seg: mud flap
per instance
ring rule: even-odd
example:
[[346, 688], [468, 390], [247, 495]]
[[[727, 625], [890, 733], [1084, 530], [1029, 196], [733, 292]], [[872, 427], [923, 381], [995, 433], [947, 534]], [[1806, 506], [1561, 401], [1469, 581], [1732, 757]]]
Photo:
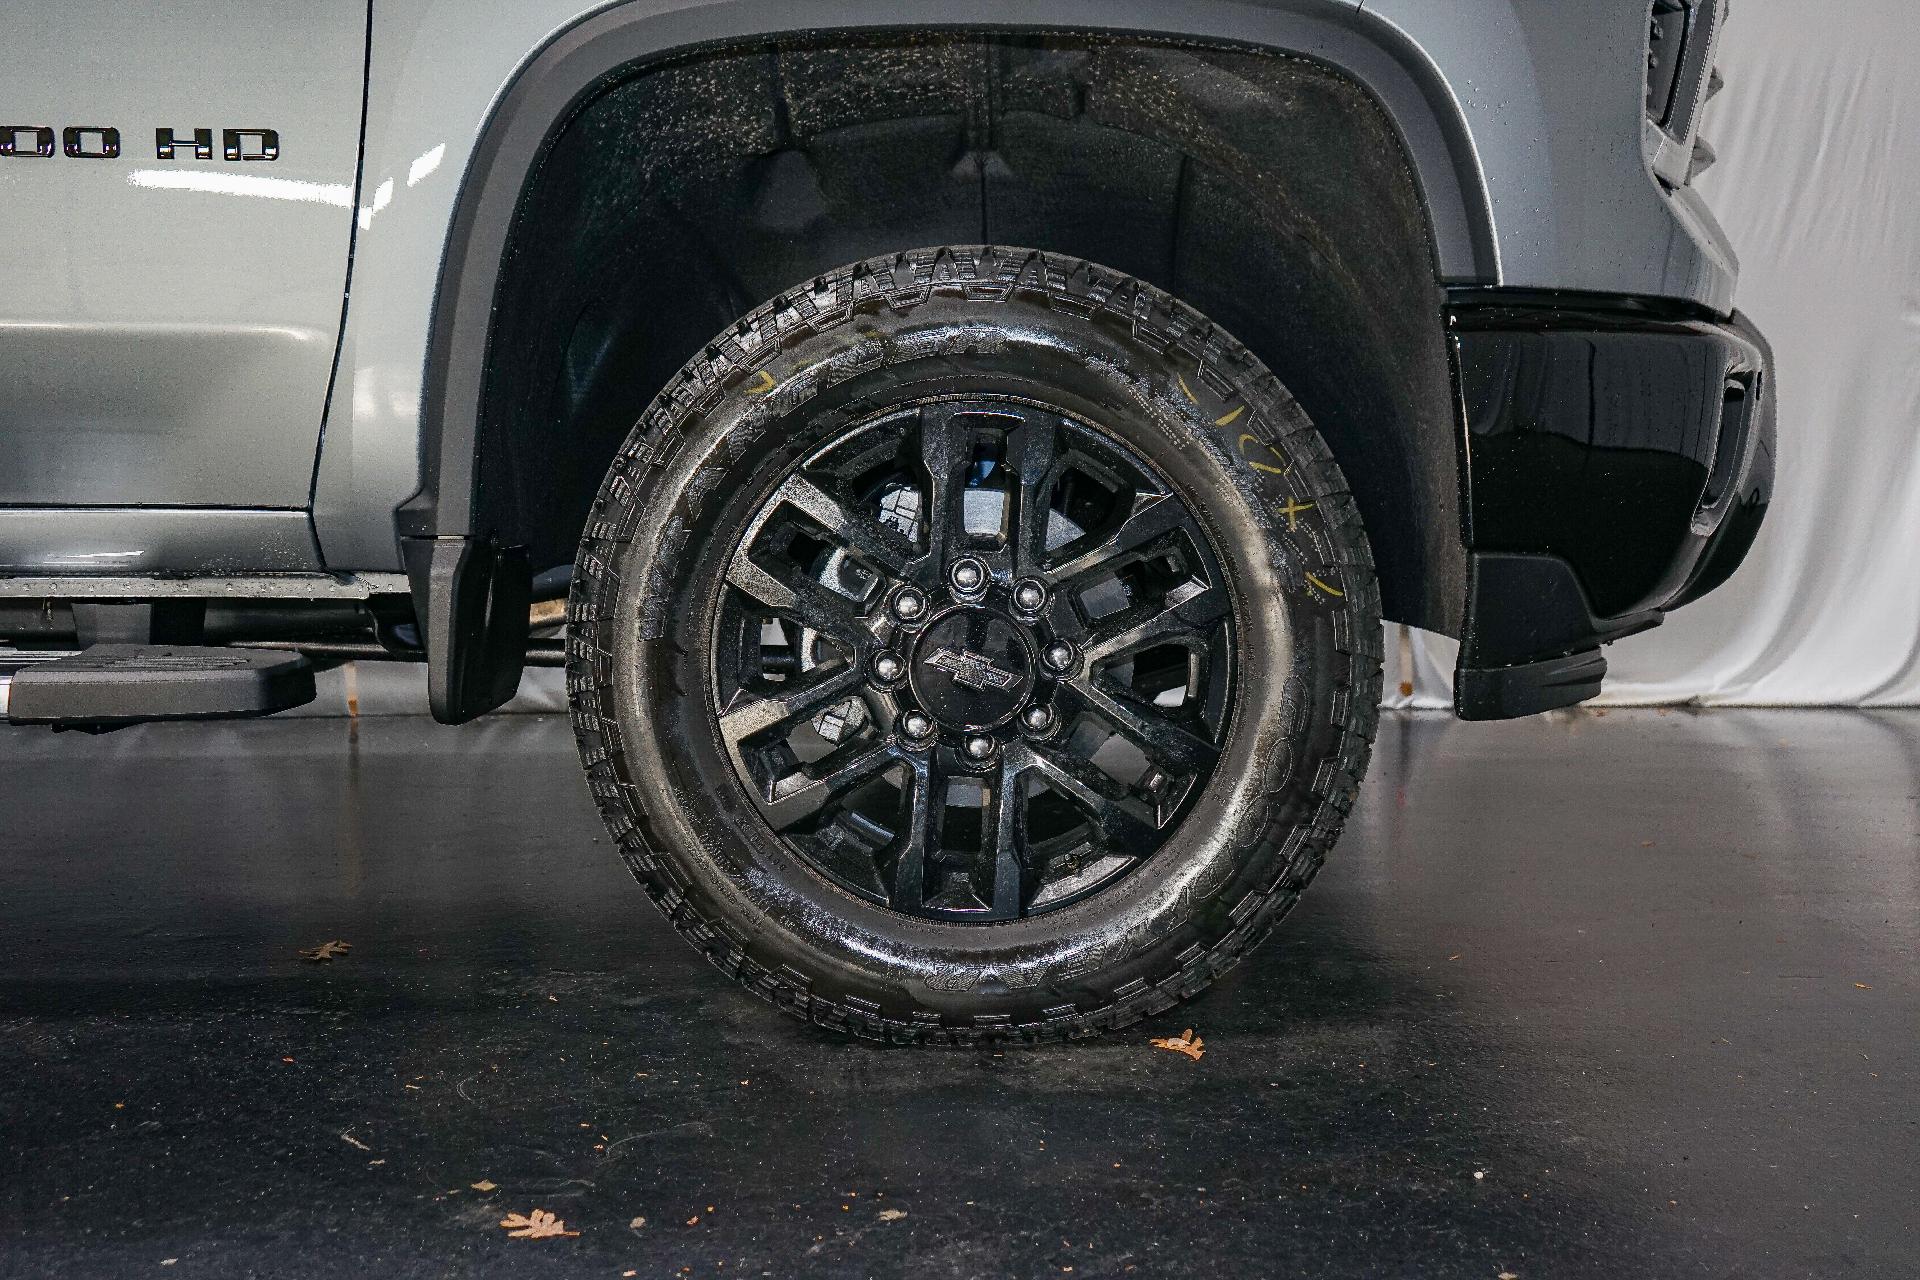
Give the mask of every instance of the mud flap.
[[464, 537], [403, 538], [402, 549], [428, 660], [430, 708], [435, 719], [446, 724], [464, 723], [502, 705], [517, 692], [527, 648], [532, 575], [527, 550]]

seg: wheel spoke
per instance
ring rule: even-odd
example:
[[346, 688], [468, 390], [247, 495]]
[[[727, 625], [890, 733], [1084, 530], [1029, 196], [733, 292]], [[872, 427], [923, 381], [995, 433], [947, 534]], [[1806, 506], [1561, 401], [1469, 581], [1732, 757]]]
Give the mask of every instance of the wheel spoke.
[[794, 474], [782, 485], [774, 497], [801, 511], [840, 541], [843, 546], [897, 576], [902, 573], [914, 552], [906, 539], [873, 517], [855, 510], [805, 476]]
[[1018, 428], [1009, 434], [1009, 454], [1014, 458], [1019, 487], [1014, 513], [1011, 544], [1013, 572], [1021, 577], [1034, 574], [1044, 569], [1045, 545], [1056, 473], [1057, 431], [1052, 420], [1030, 414]]
[[1088, 761], [1049, 745], [1030, 748], [1031, 765], [1080, 808], [1097, 830], [1104, 846], [1114, 852], [1133, 856], [1156, 846], [1160, 832], [1146, 805], [1121, 784]]
[[[844, 793], [875, 775], [899, 756], [892, 743], [884, 742], [876, 745], [858, 744], [839, 751], [810, 767], [798, 770], [775, 783], [777, 794], [771, 798], [761, 797], [758, 802], [763, 815], [775, 831], [783, 831], [815, 815]], [[798, 779], [798, 784], [781, 791], [790, 779]]]
[[924, 905], [927, 864], [941, 847], [941, 823], [944, 816], [944, 806], [939, 791], [944, 784], [930, 754], [913, 760], [913, 780], [907, 802], [904, 830], [898, 842], [889, 880], [889, 905], [899, 911], [919, 911]]
[[771, 610], [840, 641], [851, 649], [857, 645], [861, 636], [859, 604], [819, 582], [799, 575], [779, 576], [752, 558], [748, 544], [738, 549], [728, 567], [727, 578], [729, 583]]
[[1136, 493], [1132, 511], [1118, 526], [1098, 541], [1051, 570], [1055, 580], [1062, 585], [1068, 585], [1103, 569], [1108, 569], [1190, 521], [1190, 517], [1183, 504], [1173, 495]]
[[1066, 682], [1057, 695], [1062, 715], [1070, 716], [1081, 710], [1092, 711], [1156, 763], [1175, 771], [1191, 774], [1202, 773], [1212, 768], [1220, 751], [1211, 741], [1156, 708], [1101, 687], [1097, 682], [1083, 675]]
[[927, 516], [930, 554], [936, 563], [943, 563], [950, 543], [958, 540], [964, 529], [963, 505], [968, 457], [967, 434], [957, 421], [962, 411], [961, 406], [943, 402], [921, 407], [918, 415], [921, 458], [930, 486]]
[[1133, 608], [1088, 636], [1084, 648], [1090, 662], [1108, 661], [1161, 642], [1177, 638], [1206, 638], [1214, 625], [1227, 614], [1229, 607], [1225, 592], [1219, 587], [1195, 583], [1188, 591], [1171, 593], [1157, 608]]
[[804, 686], [761, 695], [743, 691], [719, 717], [720, 729], [725, 740], [737, 746], [774, 731], [789, 730], [800, 721], [817, 713], [847, 695], [858, 686], [861, 673], [857, 667], [850, 665]]
[[1034, 869], [1028, 865], [1022, 780], [1027, 765], [1016, 751], [1004, 754], [995, 778], [989, 783], [987, 804], [983, 814], [983, 864], [990, 867], [992, 876], [991, 907], [994, 918], [1012, 918], [1021, 914], [1034, 889]]

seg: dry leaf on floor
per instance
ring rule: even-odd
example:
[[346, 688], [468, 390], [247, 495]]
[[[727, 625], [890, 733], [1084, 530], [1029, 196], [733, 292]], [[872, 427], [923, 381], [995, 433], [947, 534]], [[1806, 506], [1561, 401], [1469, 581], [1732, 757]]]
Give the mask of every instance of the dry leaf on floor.
[[897, 1221], [908, 1216], [906, 1211], [894, 1208], [890, 1208], [881, 1211], [878, 1215], [879, 1220], [885, 1222]]
[[482, 1192], [490, 1192], [497, 1189], [497, 1184], [488, 1179], [484, 1179], [470, 1184], [471, 1189]]
[[560, 1220], [551, 1212], [535, 1208], [530, 1215], [510, 1214], [498, 1224], [503, 1228], [508, 1228], [510, 1238], [536, 1239], [561, 1236], [572, 1237], [579, 1236], [579, 1232], [566, 1230], [564, 1222]]
[[1196, 1036], [1190, 1027], [1177, 1037], [1153, 1038], [1149, 1043], [1155, 1047], [1183, 1054], [1196, 1061], [1202, 1059], [1204, 1040]]
[[636, 1216], [630, 1221], [629, 1225], [630, 1229], [638, 1230], [645, 1227], [647, 1219], [643, 1216]]
[[315, 962], [329, 962], [349, 951], [351, 944], [345, 941], [334, 940], [328, 941], [313, 949], [299, 951], [300, 957]]

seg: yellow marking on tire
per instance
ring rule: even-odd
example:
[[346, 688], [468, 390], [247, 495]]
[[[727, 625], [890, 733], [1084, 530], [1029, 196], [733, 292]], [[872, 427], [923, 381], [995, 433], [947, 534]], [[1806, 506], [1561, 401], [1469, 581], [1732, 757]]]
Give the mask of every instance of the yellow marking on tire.
[[1198, 404], [1197, 398], [1185, 381], [1183, 375], [1176, 373], [1176, 380], [1179, 388], [1190, 403]]
[[1324, 592], [1333, 597], [1344, 598], [1344, 592], [1323, 581], [1311, 572], [1307, 572], [1305, 576], [1307, 582], [1310, 586]]
[[771, 374], [766, 369], [761, 369], [755, 374], [755, 379], [744, 388], [748, 395], [763, 395], [773, 390], [776, 384]]
[[1316, 504], [1312, 503], [1300, 503], [1289, 497], [1285, 506], [1276, 508], [1277, 513], [1286, 517], [1288, 521], [1288, 532], [1297, 531], [1297, 514], [1314, 508]]
[[1223, 427], [1232, 425], [1236, 421], [1246, 412], [1247, 406], [1243, 404], [1229, 413], [1220, 417], [1215, 420], [1215, 425]]
[[1250, 433], [1243, 433], [1238, 437], [1237, 448], [1245, 462], [1255, 470], [1271, 474], [1284, 476], [1291, 473], [1291, 465], [1275, 466], [1252, 459], [1247, 456], [1247, 447], [1250, 442], [1257, 445], [1282, 464], [1286, 464], [1286, 459], [1271, 445]]

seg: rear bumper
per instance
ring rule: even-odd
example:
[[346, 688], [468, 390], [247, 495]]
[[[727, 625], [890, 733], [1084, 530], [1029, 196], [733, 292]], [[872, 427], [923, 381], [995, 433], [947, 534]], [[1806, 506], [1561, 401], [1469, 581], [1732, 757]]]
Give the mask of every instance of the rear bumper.
[[1466, 537], [1472, 562], [1455, 706], [1464, 719], [1506, 718], [1575, 703], [1597, 694], [1606, 668], [1600, 645], [1659, 624], [1667, 612], [1704, 595], [1730, 577], [1750, 548], [1772, 496], [1776, 424], [1772, 351], [1743, 316], [1721, 324], [1665, 315], [1627, 301], [1519, 304], [1505, 300], [1455, 305], [1451, 331], [1466, 431]]

